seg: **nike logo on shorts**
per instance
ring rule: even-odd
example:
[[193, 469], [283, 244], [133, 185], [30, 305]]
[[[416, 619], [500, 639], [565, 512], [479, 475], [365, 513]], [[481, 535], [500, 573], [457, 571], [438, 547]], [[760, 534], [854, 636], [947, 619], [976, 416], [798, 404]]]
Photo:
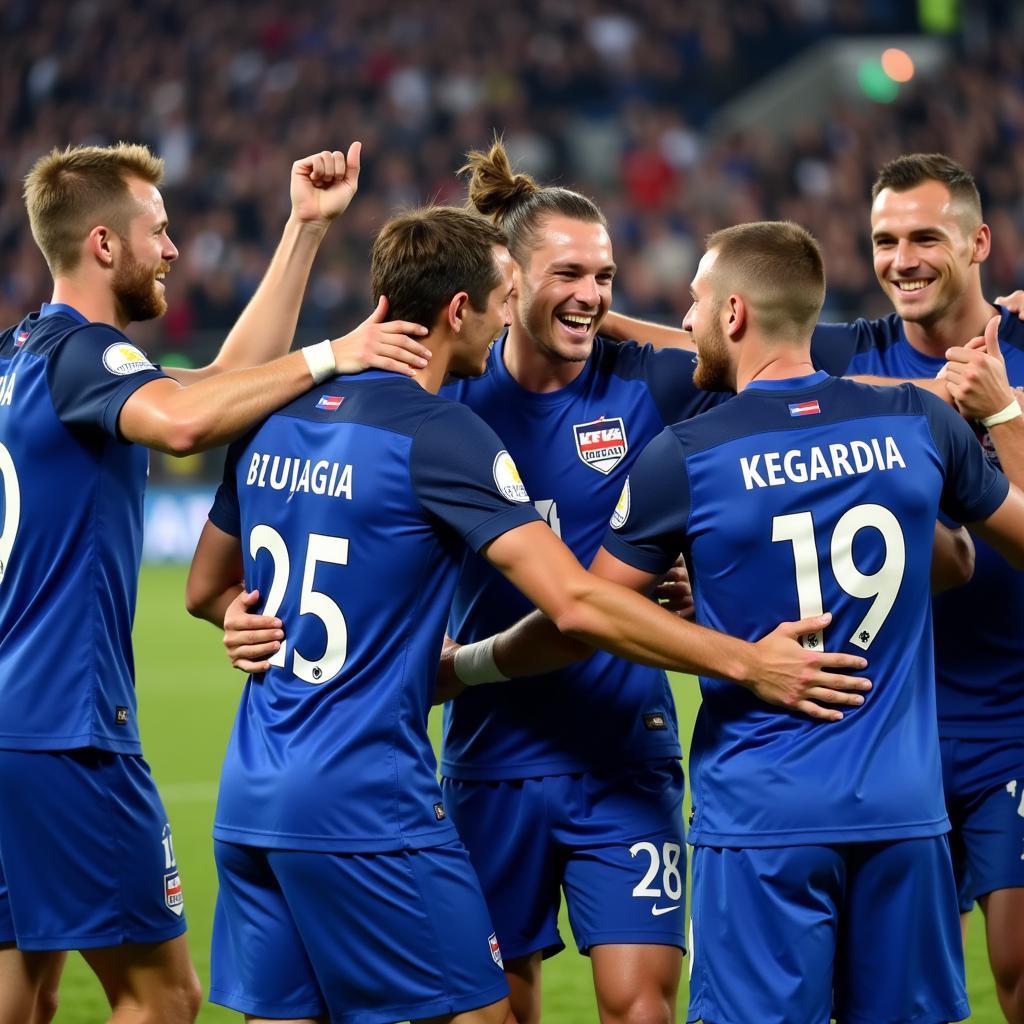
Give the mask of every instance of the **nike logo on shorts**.
[[652, 916], [660, 916], [675, 910], [679, 909], [679, 905], [675, 905], [663, 907], [652, 905], [651, 910]]

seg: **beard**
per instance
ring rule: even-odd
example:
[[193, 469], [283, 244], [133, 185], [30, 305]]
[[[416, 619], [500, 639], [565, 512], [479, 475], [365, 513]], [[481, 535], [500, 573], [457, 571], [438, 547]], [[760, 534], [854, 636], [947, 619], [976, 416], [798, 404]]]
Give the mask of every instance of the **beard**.
[[709, 327], [705, 335], [697, 343], [698, 359], [693, 378], [694, 385], [702, 390], [715, 391], [735, 391], [734, 373], [728, 357], [728, 343], [716, 317], [713, 326]]
[[[160, 317], [166, 312], [167, 303], [155, 279], [155, 272], [138, 261], [126, 240], [124, 240], [124, 259], [116, 271], [111, 285], [115, 299], [125, 319], [130, 322], [140, 322]], [[168, 270], [167, 266], [162, 264], [157, 272]]]

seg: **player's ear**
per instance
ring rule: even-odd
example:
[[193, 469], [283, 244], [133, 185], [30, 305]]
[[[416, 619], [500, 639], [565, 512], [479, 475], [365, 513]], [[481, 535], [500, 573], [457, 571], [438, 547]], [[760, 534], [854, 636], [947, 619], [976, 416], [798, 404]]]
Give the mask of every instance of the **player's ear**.
[[748, 315], [745, 302], [741, 296], [736, 294], [731, 294], [723, 306], [723, 327], [727, 337], [734, 338], [743, 331]]
[[982, 223], [973, 234], [971, 260], [972, 263], [981, 263], [988, 259], [991, 248], [991, 232], [988, 224]]
[[464, 291], [456, 293], [449, 302], [447, 309], [447, 323], [450, 330], [454, 333], [461, 333], [469, 307], [469, 295]]
[[116, 234], [107, 227], [102, 225], [98, 225], [90, 231], [85, 243], [86, 252], [90, 255], [102, 266], [108, 268], [113, 265], [115, 250], [120, 244], [120, 240]]

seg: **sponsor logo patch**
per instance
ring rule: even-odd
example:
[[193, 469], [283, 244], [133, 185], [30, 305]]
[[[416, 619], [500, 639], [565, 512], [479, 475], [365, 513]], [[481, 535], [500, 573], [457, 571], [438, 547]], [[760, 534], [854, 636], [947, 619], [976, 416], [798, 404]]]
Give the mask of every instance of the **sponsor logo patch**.
[[488, 938], [488, 942], [491, 956], [493, 961], [499, 968], [503, 969], [503, 962], [499, 944], [495, 933], [491, 933]]
[[166, 907], [177, 916], [181, 916], [183, 912], [183, 896], [179, 872], [175, 869], [163, 875], [164, 899]]
[[628, 518], [630, 507], [630, 496], [629, 479], [627, 477], [615, 508], [610, 519], [610, 525], [612, 529], [617, 530], [621, 528], [626, 522]]
[[433, 810], [437, 821], [442, 821], [446, 820], [446, 812], [442, 803], [438, 802], [433, 805]]
[[344, 400], [344, 396], [329, 395], [325, 394], [319, 398], [315, 408], [319, 410], [333, 411], [339, 408]]
[[821, 410], [818, 400], [789, 404], [788, 406], [790, 417], [796, 417], [820, 414]]
[[514, 462], [507, 450], [501, 450], [495, 458], [492, 469], [494, 479], [497, 487], [501, 494], [509, 500], [516, 502], [529, 502], [529, 496]]
[[660, 713], [650, 713], [643, 715], [644, 724], [646, 729], [650, 731], [658, 731], [667, 729], [667, 723], [664, 714]]
[[609, 473], [621, 462], [628, 450], [628, 446], [624, 424], [621, 417], [602, 418], [583, 424], [575, 424], [573, 428], [577, 453], [585, 465], [605, 475]]
[[127, 342], [110, 345], [103, 353], [102, 360], [104, 367], [113, 374], [121, 376], [128, 375], [148, 369], [155, 368], [146, 355], [138, 348]]
[[120, 726], [129, 724], [129, 708], [125, 706], [117, 706], [115, 709], [115, 724]]

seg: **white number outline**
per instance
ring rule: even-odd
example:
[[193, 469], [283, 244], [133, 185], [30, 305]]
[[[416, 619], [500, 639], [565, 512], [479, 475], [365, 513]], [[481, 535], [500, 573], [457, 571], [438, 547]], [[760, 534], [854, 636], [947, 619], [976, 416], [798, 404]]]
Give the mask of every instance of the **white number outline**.
[[[832, 532], [829, 549], [832, 573], [842, 590], [854, 598], [874, 599], [847, 642], [865, 651], [869, 649], [892, 609], [899, 594], [906, 568], [906, 545], [901, 525], [892, 511], [882, 505], [867, 503], [850, 508], [841, 516]], [[801, 619], [823, 613], [819, 566], [812, 513], [805, 511], [772, 518], [772, 542], [790, 541], [793, 550], [799, 613]], [[875, 529], [881, 536], [886, 549], [880, 567], [872, 574], [861, 573], [853, 558], [852, 550], [855, 536], [864, 528]], [[820, 631], [803, 639], [804, 645], [820, 648], [824, 641]]]
[[3, 485], [4, 496], [4, 514], [0, 534], [0, 584], [9, 568], [13, 547], [20, 523], [21, 509], [21, 493], [17, 470], [10, 452], [4, 444], [0, 442], [0, 481]]
[[[308, 537], [299, 602], [299, 615], [313, 614], [324, 624], [327, 640], [324, 651], [317, 660], [309, 660], [296, 649], [292, 654], [292, 674], [312, 685], [320, 685], [332, 679], [341, 671], [347, 656], [347, 624], [341, 609], [331, 597], [312, 588], [318, 562], [342, 565], [348, 564], [349, 541], [345, 538], [311, 533]], [[273, 565], [273, 575], [263, 614], [275, 617], [285, 597], [291, 569], [291, 559], [285, 540], [277, 530], [267, 524], [257, 524], [250, 532], [249, 555], [254, 560], [261, 549], [269, 552]], [[267, 661], [277, 667], [285, 667], [288, 643], [282, 640], [281, 648]]]
[[[683, 893], [683, 881], [679, 866], [682, 851], [679, 843], [665, 842], [660, 852], [655, 844], [648, 841], [634, 843], [630, 850], [630, 855], [634, 858], [641, 853], [646, 853], [650, 858], [650, 863], [646, 872], [641, 880], [632, 891], [633, 897], [661, 897], [663, 890], [666, 898], [674, 901], [681, 900]], [[655, 879], [660, 870], [662, 874], [662, 889], [650, 887], [650, 883]]]

